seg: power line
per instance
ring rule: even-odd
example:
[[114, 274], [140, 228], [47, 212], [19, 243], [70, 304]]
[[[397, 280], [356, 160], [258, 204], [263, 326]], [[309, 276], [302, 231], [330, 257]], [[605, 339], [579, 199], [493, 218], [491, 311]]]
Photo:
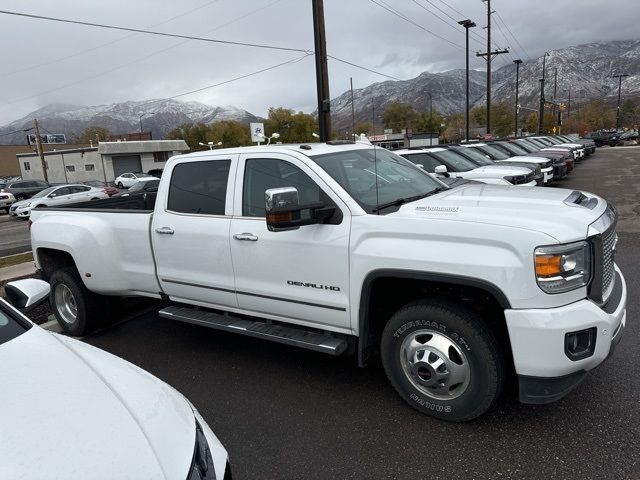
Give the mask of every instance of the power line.
[[503, 24], [507, 30], [508, 32], [515, 41], [519, 47], [520, 49], [531, 62], [531, 58], [526, 51], [522, 46], [518, 40], [511, 31], [506, 23], [502, 18], [498, 12], [496, 12], [497, 17]]
[[33, 130], [33, 127], [30, 128], [22, 129], [14, 131], [1, 134], [0, 133], [0, 137], [8, 136], [13, 134], [27, 132]]
[[371, 2], [387, 11], [392, 14], [398, 17], [428, 33], [433, 36], [442, 40], [454, 47], [460, 50], [464, 51], [463, 47], [449, 40], [442, 36], [435, 33], [421, 25], [415, 22], [408, 17], [388, 5], [382, 0], [379, 1], [383, 3], [379, 3], [375, 0], [370, 0]]
[[373, 69], [356, 64], [343, 59], [341, 59], [331, 55], [326, 55], [330, 58], [336, 61], [355, 67], [375, 74], [392, 79], [398, 81], [402, 81], [402, 79], [374, 70]]
[[[133, 60], [102, 71], [98, 73], [75, 81], [70, 83], [64, 84], [49, 90], [33, 95], [8, 102], [4, 102], [3, 105], [10, 105], [41, 96], [41, 95], [61, 90], [99, 77], [137, 63], [185, 44], [192, 40], [188, 39], [174, 44], [168, 47], [154, 51], [147, 55], [138, 57]], [[245, 18], [265, 8], [268, 8], [283, 0], [277, 0], [265, 6], [253, 10], [222, 25], [220, 25], [199, 35], [206, 35]], [[133, 35], [128, 35], [127, 38]]]
[[[132, 33], [109, 42], [62, 57], [38, 64], [29, 66], [0, 75], [5, 78], [16, 74], [46, 66], [76, 57], [122, 41], [129, 38], [133, 37], [138, 34]], [[177, 15], [157, 24], [155, 24], [146, 28], [153, 28], [170, 22], [178, 18], [182, 17], [206, 7], [218, 1], [219, 0], [213, 0], [181, 14]]]
[[308, 53], [309, 50], [294, 48], [252, 43], [230, 41], [214, 39], [185, 35], [167, 33], [148, 30], [125, 27], [66, 19], [15, 12], [10, 11], [0, 10], [0, 14], [16, 16], [62, 23], [79, 25], [107, 29], [126, 31], [151, 35], [187, 39], [219, 44], [239, 46], [266, 49], [304, 53]]
[[[457, 25], [458, 19], [450, 15], [439, 7], [429, 0], [423, 0], [432, 6], [442, 13], [455, 23], [452, 24], [445, 20], [434, 12], [429, 9], [425, 6], [421, 4], [416, 0], [411, 0], [415, 3], [421, 8], [435, 16], [445, 23], [453, 28], [460, 33], [464, 33], [464, 30], [460, 30]], [[470, 30], [469, 33], [475, 37], [477, 37], [472, 40], [479, 42], [485, 41], [482, 37], [474, 31]]]
[[177, 98], [199, 92], [216, 87], [224, 85], [243, 79], [250, 77], [287, 65], [296, 63], [310, 56], [315, 55], [312, 53], [305, 53], [304, 55], [293, 59], [246, 74], [221, 82], [178, 94], [172, 96], [154, 100], [140, 104], [139, 107]]

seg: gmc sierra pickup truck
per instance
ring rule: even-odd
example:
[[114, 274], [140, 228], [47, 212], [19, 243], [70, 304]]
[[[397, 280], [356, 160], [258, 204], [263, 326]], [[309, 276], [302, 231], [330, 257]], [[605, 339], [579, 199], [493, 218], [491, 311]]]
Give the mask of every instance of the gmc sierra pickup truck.
[[549, 403], [562, 397], [611, 354], [625, 327], [627, 293], [624, 279], [614, 260], [617, 239], [615, 209], [600, 197], [585, 192], [547, 188], [472, 184], [450, 188], [398, 155], [380, 148], [354, 142], [330, 142], [320, 144], [276, 145], [208, 151], [172, 157], [166, 165], [156, 197], [136, 198], [133, 209], [127, 209], [126, 199], [109, 199], [61, 208], [35, 209], [32, 213], [31, 237], [35, 262], [51, 285], [51, 305], [61, 326], [70, 334], [81, 335], [100, 325], [107, 315], [110, 296], [146, 296], [172, 302], [158, 313], [162, 317], [334, 354], [355, 353], [362, 367], [378, 354], [393, 387], [415, 409], [444, 420], [467, 421], [484, 413], [496, 402], [507, 379], [517, 378], [521, 402]]

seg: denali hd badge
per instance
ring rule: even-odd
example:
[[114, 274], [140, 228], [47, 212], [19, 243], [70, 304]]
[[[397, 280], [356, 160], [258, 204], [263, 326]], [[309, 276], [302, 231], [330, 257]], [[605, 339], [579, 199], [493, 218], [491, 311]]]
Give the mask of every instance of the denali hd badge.
[[415, 208], [415, 210], [421, 212], [445, 213], [459, 213], [459, 207], [453, 207], [433, 206], [419, 206]]
[[287, 281], [287, 285], [300, 286], [310, 288], [321, 289], [333, 291], [338, 292], [340, 291], [340, 287], [325, 285], [312, 283], [292, 281]]

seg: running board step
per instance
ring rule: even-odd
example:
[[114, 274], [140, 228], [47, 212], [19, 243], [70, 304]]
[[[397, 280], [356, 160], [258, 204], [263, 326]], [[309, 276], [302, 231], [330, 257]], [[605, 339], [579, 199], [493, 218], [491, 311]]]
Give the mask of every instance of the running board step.
[[346, 336], [315, 331], [296, 326], [288, 326], [244, 319], [228, 314], [221, 314], [190, 308], [174, 306], [169, 306], [158, 312], [160, 317], [191, 323], [221, 330], [264, 339], [280, 343], [304, 348], [333, 355], [339, 355], [345, 352], [348, 346]]

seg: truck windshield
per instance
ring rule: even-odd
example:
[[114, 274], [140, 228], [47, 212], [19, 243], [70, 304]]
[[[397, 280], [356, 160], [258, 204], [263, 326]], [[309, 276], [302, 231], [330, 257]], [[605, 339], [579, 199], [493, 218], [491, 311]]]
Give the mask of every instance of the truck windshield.
[[[405, 198], [410, 198], [449, 188], [407, 160], [382, 148], [367, 148], [344, 151], [310, 157], [351, 195], [358, 204], [368, 213], [374, 213], [377, 206]], [[394, 210], [386, 209], [385, 214]]]
[[451, 167], [454, 171], [463, 172], [475, 169], [478, 166], [473, 162], [459, 154], [453, 151], [449, 150], [435, 151], [431, 150], [430, 153], [439, 160]]
[[493, 161], [487, 157], [484, 153], [479, 150], [475, 148], [463, 147], [454, 147], [453, 149], [457, 152], [469, 159], [477, 165], [481, 166], [492, 165]]
[[488, 155], [494, 160], [506, 160], [512, 157], [506, 154], [502, 151], [494, 146], [488, 145], [477, 146], [479, 150]]
[[497, 148], [501, 148], [513, 154], [514, 155], [527, 155], [528, 152], [524, 149], [512, 143], [506, 142], [501, 142], [499, 147]]

